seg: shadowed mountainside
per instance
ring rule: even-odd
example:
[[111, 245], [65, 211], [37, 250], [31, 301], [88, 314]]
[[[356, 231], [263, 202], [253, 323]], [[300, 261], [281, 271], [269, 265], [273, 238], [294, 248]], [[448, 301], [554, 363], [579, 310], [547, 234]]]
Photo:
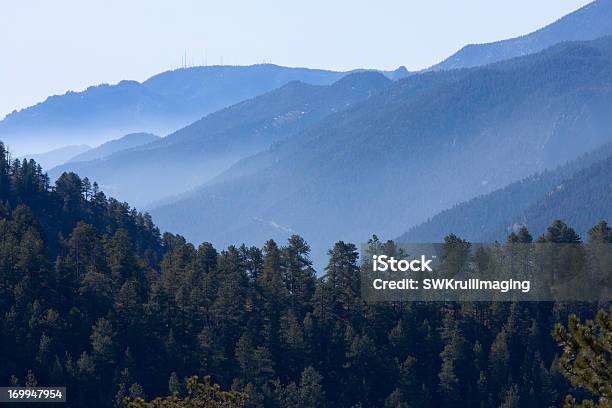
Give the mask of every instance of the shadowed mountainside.
[[493, 240], [502, 240], [517, 227], [526, 225], [530, 231], [541, 232], [555, 219], [570, 219], [582, 236], [586, 236], [586, 231], [597, 222], [610, 216], [610, 202], [611, 196], [609, 187], [612, 183], [612, 169], [609, 162], [612, 157], [612, 145], [606, 145], [567, 164], [553, 170], [537, 174], [490, 193], [459, 204], [441, 212], [425, 222], [414, 227], [398, 238], [397, 242], [440, 242], [451, 231], [473, 242], [487, 242]]

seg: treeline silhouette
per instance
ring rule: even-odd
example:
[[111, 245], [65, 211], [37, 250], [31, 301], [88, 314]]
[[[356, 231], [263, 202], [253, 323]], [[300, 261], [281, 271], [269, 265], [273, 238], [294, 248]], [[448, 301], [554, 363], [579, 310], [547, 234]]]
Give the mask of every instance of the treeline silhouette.
[[[309, 244], [295, 234], [282, 246], [270, 240], [262, 248], [242, 246], [218, 250], [207, 242], [196, 247], [179, 235], [161, 234], [148, 216], [102, 194], [97, 185], [72, 173], [63, 174], [52, 186], [35, 161], [9, 161], [7, 151], [0, 145], [0, 385], [68, 386], [68, 406], [123, 407], [126, 399], [186, 393], [186, 377], [207, 375], [224, 390], [236, 390], [247, 396], [246, 406], [297, 407], [434, 407], [558, 407], [569, 392], [580, 399], [586, 391], [575, 390], [563, 376], [557, 363], [561, 352], [551, 334], [556, 322], [566, 322], [571, 312], [583, 317], [593, 317], [599, 305], [582, 303], [402, 303], [366, 304], [360, 297], [360, 270], [356, 246], [340, 241], [329, 251], [329, 264], [318, 278], [309, 259]], [[539, 240], [576, 242], [579, 238], [569, 226], [556, 221]], [[603, 222], [592, 228], [591, 239], [611, 242], [610, 228]], [[530, 242], [532, 236], [524, 229], [508, 238], [512, 241]], [[377, 243], [392, 251], [393, 242]]]

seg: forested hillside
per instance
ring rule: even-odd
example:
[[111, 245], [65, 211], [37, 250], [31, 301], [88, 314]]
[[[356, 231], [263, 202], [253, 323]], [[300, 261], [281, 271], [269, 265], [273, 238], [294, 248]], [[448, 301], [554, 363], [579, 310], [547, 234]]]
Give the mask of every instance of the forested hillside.
[[598, 220], [612, 218], [610, 202], [612, 196], [609, 187], [612, 183], [612, 144], [608, 144], [565, 165], [550, 171], [539, 173], [488, 194], [473, 199], [441, 212], [425, 222], [414, 227], [398, 238], [397, 242], [439, 242], [451, 231], [473, 242], [486, 242], [503, 239], [509, 233], [523, 225], [527, 225], [531, 231], [543, 231], [552, 220], [560, 218], [567, 220], [583, 235]]
[[[543, 230], [553, 219], [562, 218], [573, 225], [576, 230], [583, 234], [588, 230], [595, 220], [612, 219], [612, 159], [612, 155], [606, 159], [595, 164], [579, 172], [569, 179], [565, 180], [550, 191], [541, 199], [527, 208], [513, 220], [513, 224], [527, 225], [530, 230], [537, 231]], [[489, 236], [501, 235], [502, 229], [498, 227], [497, 231], [492, 231]]]
[[[328, 266], [318, 279], [309, 259], [309, 245], [295, 234], [284, 245], [268, 240], [262, 247], [232, 246], [219, 251], [207, 242], [195, 246], [176, 234], [160, 234], [147, 215], [141, 215], [110, 198], [74, 174], [64, 174], [52, 187], [35, 162], [8, 162], [0, 144], [0, 308], [3, 318], [0, 324], [0, 382], [7, 384], [67, 385], [69, 406], [121, 407], [125, 397], [149, 397], [185, 392], [185, 376], [209, 375], [224, 388], [246, 393], [249, 407], [344, 407], [363, 406], [410, 407], [433, 406], [466, 407], [534, 407], [559, 406], [571, 388], [557, 364], [560, 351], [550, 334], [555, 322], [565, 322], [569, 312], [592, 317], [597, 305], [540, 303], [404, 303], [366, 304], [360, 297], [358, 254], [355, 245], [340, 241], [330, 249]], [[574, 231], [558, 221], [540, 239], [546, 241], [575, 241]], [[605, 222], [595, 227], [590, 238], [610, 243], [612, 235]], [[373, 240], [369, 244], [392, 253], [395, 244]], [[450, 235], [446, 245], [457, 245], [459, 238]], [[517, 239], [528, 241], [532, 238], [524, 231]], [[581, 398], [586, 392], [573, 389], [574, 395]]]
[[386, 237], [394, 237], [452, 205], [492, 191], [545, 169], [552, 169], [611, 140], [612, 110], [612, 36], [592, 42], [562, 44], [533, 55], [480, 68], [414, 75], [393, 84], [382, 92], [348, 109], [326, 117], [266, 151], [241, 162], [221, 176], [175, 202], [150, 210], [161, 227], [186, 235], [192, 241], [208, 240], [225, 246], [239, 239], [253, 245], [270, 237], [283, 240], [298, 230], [310, 243], [315, 257], [321, 261], [334, 236], [361, 243], [373, 232]]

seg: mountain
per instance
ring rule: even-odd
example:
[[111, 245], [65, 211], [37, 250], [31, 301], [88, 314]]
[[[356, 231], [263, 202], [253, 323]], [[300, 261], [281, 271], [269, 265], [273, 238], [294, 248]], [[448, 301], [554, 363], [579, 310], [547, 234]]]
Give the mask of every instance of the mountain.
[[269, 64], [261, 64], [250, 66], [214, 66], [183, 68], [157, 74], [143, 82], [125, 80], [113, 85], [105, 84], [90, 87], [80, 92], [69, 91], [62, 95], [54, 95], [35, 105], [9, 114], [0, 123], [0, 137], [16, 151], [32, 150], [32, 146], [53, 148], [78, 142], [99, 143], [133, 132], [146, 132], [165, 134], [194, 121], [207, 114], [282, 86], [291, 81], [298, 80], [315, 85], [328, 85], [343, 77], [346, 73], [323, 70], [285, 67]]
[[49, 175], [56, 177], [65, 171], [75, 171], [82, 175], [98, 181], [103, 188], [114, 196], [140, 206], [167, 196], [182, 193], [210, 179], [242, 158], [266, 149], [272, 144], [297, 133], [326, 116], [349, 108], [358, 102], [371, 97], [390, 85], [391, 81], [379, 72], [362, 72], [349, 75], [329, 86], [313, 85], [294, 80], [278, 89], [211, 114], [162, 139], [128, 151], [119, 152], [103, 159], [90, 162], [70, 163], [52, 170]]
[[441, 242], [450, 231], [472, 242], [486, 242], [494, 240], [502, 240], [519, 225], [526, 225], [535, 234], [541, 233], [555, 219], [571, 220], [571, 224], [584, 236], [587, 230], [600, 220], [610, 218], [610, 185], [612, 185], [612, 170], [609, 163], [612, 158], [612, 144], [608, 144], [569, 163], [553, 170], [536, 174], [488, 194], [480, 196], [441, 212], [425, 222], [414, 227], [398, 238], [396, 242]]
[[90, 161], [104, 158], [114, 153], [125, 150], [144, 145], [160, 139], [160, 137], [149, 133], [139, 132], [141, 133], [135, 133], [129, 134], [117, 139], [104, 143], [97, 147], [72, 157], [68, 162], [77, 162]]
[[83, 154], [91, 149], [91, 147], [87, 145], [69, 145], [71, 146], [66, 146], [43, 153], [37, 154], [31, 154], [23, 156], [22, 158], [33, 159], [45, 169], [49, 169], [67, 162], [72, 158], [77, 155]]
[[534, 55], [475, 69], [432, 72], [410, 76], [355, 106], [327, 117], [265, 152], [240, 162], [226, 173], [176, 202], [153, 209], [152, 214], [162, 228], [176, 231], [197, 242], [206, 239], [216, 243], [258, 242], [271, 236], [279, 239], [297, 231], [310, 242], [314, 251], [324, 252], [331, 241], [341, 239], [364, 243], [372, 233], [394, 238], [405, 231], [406, 226], [414, 225], [455, 204], [494, 190], [539, 171], [556, 167], [612, 139], [609, 130], [612, 123], [612, 37], [595, 41], [563, 44]]
[[[515, 218], [514, 223], [521, 223], [533, 231], [544, 232], [547, 226], [546, 222], [550, 223], [556, 219], [562, 219], [572, 226], [585, 240], [588, 236], [587, 232], [595, 223], [609, 219], [612, 214], [612, 163], [612, 155], [606, 159], [591, 166], [581, 171], [571, 178], [558, 185], [542, 199], [527, 208], [519, 217]], [[497, 231], [493, 231], [489, 236], [497, 235], [499, 231], [507, 230], [503, 224]], [[596, 221], [589, 225], [590, 220]]]
[[[143, 82], [125, 80], [113, 85], [105, 84], [90, 87], [80, 92], [69, 91], [62, 95], [54, 95], [35, 105], [9, 114], [0, 123], [0, 137], [11, 146], [13, 151], [27, 151], [44, 146], [50, 149], [80, 141], [95, 144], [105, 142], [129, 133], [146, 132], [165, 135], [211, 113], [278, 88], [292, 81], [299, 81], [313, 85], [330, 85], [349, 73], [315, 69], [286, 67], [269, 64], [258, 64], [250, 66], [210, 66], [183, 68], [157, 74]], [[400, 79], [410, 74], [404, 66], [392, 71], [380, 71], [388, 77], [395, 80]]]
[[483, 44], [469, 44], [442, 62], [429, 68], [435, 70], [444, 70], [480, 66], [495, 62], [538, 52], [564, 41], [570, 41], [591, 40], [612, 34], [612, 0], [597, 0], [563, 17], [555, 22], [536, 31], [526, 35], [501, 41]]

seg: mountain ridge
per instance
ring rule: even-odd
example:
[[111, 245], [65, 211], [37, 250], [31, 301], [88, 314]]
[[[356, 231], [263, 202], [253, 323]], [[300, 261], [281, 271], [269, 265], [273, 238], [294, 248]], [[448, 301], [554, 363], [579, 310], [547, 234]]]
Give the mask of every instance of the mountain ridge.
[[345, 72], [283, 67], [270, 64], [259, 64], [248, 66], [215, 66], [184, 68], [160, 73], [144, 81], [123, 80], [114, 85], [104, 84], [96, 85], [79, 92], [69, 91], [62, 95], [54, 95], [32, 106], [8, 114], [0, 123], [0, 136], [16, 150], [23, 150], [36, 143], [56, 147], [87, 137], [88, 143], [104, 142], [129, 133], [144, 132], [166, 134], [190, 123], [207, 114], [279, 87], [292, 80], [298, 79], [313, 84], [329, 84], [344, 76]]
[[98, 146], [73, 157], [68, 162], [70, 163], [91, 161], [101, 159], [121, 151], [137, 147], [160, 139], [160, 137], [150, 133], [141, 132], [139, 133], [132, 133], [104, 143]]
[[543, 50], [555, 44], [566, 41], [592, 40], [612, 34], [612, 0], [596, 0], [548, 25], [528, 34], [508, 39], [488, 43], [467, 45], [441, 62], [429, 68], [431, 70], [443, 70], [465, 68], [485, 65], [499, 61], [535, 53]]
[[83, 154], [92, 149], [90, 146], [84, 144], [82, 145], [73, 145], [65, 146], [42, 153], [32, 154], [22, 156], [21, 159], [32, 159], [42, 166], [42, 168], [46, 170], [63, 164], [71, 160], [75, 156]]

